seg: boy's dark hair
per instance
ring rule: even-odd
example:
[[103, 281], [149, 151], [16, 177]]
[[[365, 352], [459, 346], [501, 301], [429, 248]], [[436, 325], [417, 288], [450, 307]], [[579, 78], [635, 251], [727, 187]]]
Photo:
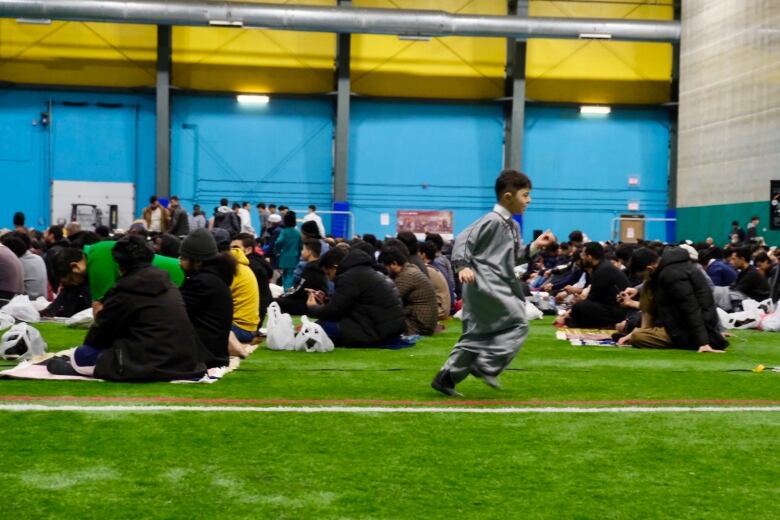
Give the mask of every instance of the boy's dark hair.
[[765, 262], [771, 262], [771, 260], [767, 253], [763, 251], [761, 251], [756, 255], [754, 259], [754, 263]]
[[23, 256], [27, 250], [25, 244], [21, 238], [15, 233], [7, 233], [0, 238], [0, 242], [14, 253], [18, 257]]
[[418, 240], [414, 233], [410, 231], [403, 231], [397, 234], [397, 239], [404, 243], [408, 250], [411, 256], [417, 254], [418, 250]]
[[582, 243], [584, 239], [583, 232], [579, 230], [573, 230], [569, 235], [569, 241], [572, 242]]
[[241, 207], [239, 203], [235, 202], [234, 202], [232, 206], [233, 211], [234, 210], [242, 208]]
[[443, 239], [440, 234], [434, 233], [427, 233], [425, 239], [426, 242], [432, 242], [436, 248], [437, 253], [442, 251], [444, 244]]
[[250, 247], [254, 248], [256, 244], [254, 236], [248, 233], [238, 233], [232, 240], [240, 240], [244, 248]]
[[24, 227], [25, 225], [25, 216], [23, 212], [16, 212], [13, 216], [13, 225], [16, 227]]
[[734, 255], [744, 259], [745, 261], [750, 262], [751, 258], [751, 253], [749, 248], [735, 248], [729, 251], [729, 256]]
[[247, 201], [243, 201], [241, 204], [242, 208], [243, 207], [250, 205], [251, 204]]
[[297, 223], [296, 220], [296, 215], [294, 211], [288, 211], [283, 217], [283, 223], [285, 227], [291, 227], [289, 228], [295, 227]]
[[275, 209], [278, 207], [274, 204], [269, 204], [268, 207], [268, 209]]
[[178, 196], [174, 195], [173, 195], [169, 197], [169, 201], [175, 201], [179, 202], [180, 200]]
[[287, 207], [289, 206], [284, 205], [281, 205], [277, 208], [281, 211], [290, 209]]
[[71, 272], [71, 263], [78, 262], [85, 258], [85, 256], [82, 250], [72, 247], [65, 247], [56, 253], [52, 261], [52, 268], [55, 275], [59, 280], [66, 278]]
[[312, 204], [308, 206], [308, 210], [309, 209], [313, 211], [316, 211], [316, 205]]
[[495, 183], [495, 191], [497, 199], [501, 199], [504, 193], [509, 192], [513, 194], [522, 189], [531, 189], [532, 185], [531, 180], [524, 173], [511, 169], [506, 169], [501, 171]]
[[151, 195], [149, 199], [149, 203], [152, 204], [158, 200], [158, 197], [155, 195]]
[[122, 271], [126, 272], [139, 265], [144, 264], [150, 264], [154, 258], [154, 254], [147, 244], [144, 238], [137, 235], [129, 235], [117, 241], [112, 250], [112, 257]]
[[346, 255], [347, 253], [340, 248], [333, 247], [319, 258], [319, 264], [321, 268], [329, 268], [338, 267]]
[[750, 220], [752, 221], [756, 220], [760, 220], [760, 217], [758, 216], [752, 216]]
[[588, 255], [597, 260], [601, 260], [605, 257], [605, 252], [603, 247], [600, 243], [596, 242], [589, 242], [584, 245], [583, 253]]
[[403, 266], [408, 261], [408, 257], [403, 250], [398, 247], [392, 246], [385, 246], [380, 253], [378, 259], [377, 259], [380, 264], [387, 266], [394, 263], [398, 265]]
[[735, 220], [736, 221], [732, 221], [731, 225], [734, 226], [739, 226], [739, 222]]
[[436, 247], [431, 241], [427, 241], [420, 244], [418, 250], [421, 255], [425, 255], [426, 258], [432, 260], [436, 257]]
[[313, 253], [316, 257], [320, 256], [322, 249], [322, 245], [321, 240], [317, 239], [308, 238], [303, 241], [303, 247], [307, 249]]
[[49, 233], [53, 236], [55, 241], [59, 241], [63, 239], [64, 235], [64, 227], [61, 225], [53, 225], [48, 228]]
[[261, 209], [266, 209], [266, 204], [263, 202], [261, 202], [256, 205], [256, 208]]
[[229, 201], [228, 200], [227, 198], [223, 198], [221, 199], [220, 200], [220, 206], [227, 206]]

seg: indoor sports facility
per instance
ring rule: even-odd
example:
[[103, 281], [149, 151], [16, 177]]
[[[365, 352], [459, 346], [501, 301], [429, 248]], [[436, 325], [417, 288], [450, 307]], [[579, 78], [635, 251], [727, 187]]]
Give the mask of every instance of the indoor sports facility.
[[0, 0], [0, 425], [9, 517], [18, 518], [772, 518], [780, 471], [772, 461], [780, 426], [780, 57], [780, 2], [769, 0]]

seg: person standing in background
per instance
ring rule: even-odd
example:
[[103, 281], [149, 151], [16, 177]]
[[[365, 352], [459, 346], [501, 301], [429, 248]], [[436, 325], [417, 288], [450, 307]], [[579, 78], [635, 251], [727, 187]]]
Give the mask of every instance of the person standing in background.
[[162, 206], [159, 201], [157, 195], [150, 196], [150, 204], [143, 211], [142, 217], [146, 224], [146, 228], [151, 232], [163, 233], [168, 231], [168, 229], [170, 222], [170, 217], [167, 209]]
[[169, 206], [171, 218], [170, 220], [169, 233], [177, 237], [186, 236], [190, 231], [188, 214], [181, 205], [178, 197], [174, 195], [170, 197], [170, 201]]

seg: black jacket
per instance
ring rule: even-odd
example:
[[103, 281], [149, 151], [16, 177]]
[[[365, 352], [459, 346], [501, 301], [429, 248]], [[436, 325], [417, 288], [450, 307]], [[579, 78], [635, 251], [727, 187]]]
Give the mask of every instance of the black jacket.
[[744, 294], [749, 298], [760, 302], [770, 297], [770, 288], [769, 283], [765, 276], [753, 266], [749, 266], [746, 270], [740, 271], [736, 280], [731, 288]]
[[54, 301], [45, 310], [41, 312], [41, 316], [54, 317], [70, 317], [83, 310], [91, 307], [91, 295], [88, 281], [86, 279], [83, 283], [77, 286], [63, 286]]
[[315, 261], [307, 263], [302, 272], [299, 282], [292, 289], [276, 300], [279, 305], [282, 312], [294, 315], [305, 315], [308, 311], [306, 303], [308, 298], [308, 289], [327, 293], [328, 287], [328, 279], [324, 272], [319, 266], [319, 262]]
[[84, 341], [86, 345], [103, 350], [98, 359], [94, 374], [98, 378], [113, 380], [162, 380], [187, 379], [202, 376], [206, 370], [193, 326], [189, 321], [182, 297], [166, 272], [146, 264], [137, 267], [121, 277], [103, 299], [103, 308], [90, 328]]
[[612, 307], [621, 308], [616, 300], [617, 294], [625, 289], [629, 286], [629, 281], [625, 274], [608, 260], [605, 259], [600, 262], [589, 276], [591, 284], [590, 290], [587, 299], [593, 302], [598, 303]]
[[171, 218], [168, 233], [178, 237], [186, 236], [189, 232], [189, 222], [187, 213], [182, 207], [178, 207], [171, 211]]
[[254, 252], [247, 255], [249, 262], [249, 267], [253, 272], [257, 280], [260, 298], [260, 316], [261, 324], [266, 314], [267, 309], [273, 298], [270, 288], [270, 281], [273, 275], [273, 269], [270, 263], [262, 256]]
[[704, 277], [704, 273], [691, 263], [687, 252], [679, 247], [665, 249], [658, 268], [651, 279], [657, 315], [672, 340], [673, 347], [685, 349], [697, 349], [701, 346], [707, 344], [716, 349], [724, 349], [729, 344], [719, 332], [719, 320], [712, 292]]
[[214, 227], [225, 229], [232, 234], [235, 233], [239, 233], [241, 229], [240, 219], [234, 211], [225, 206], [221, 206], [215, 211], [214, 218]]
[[405, 331], [405, 314], [399, 293], [393, 281], [372, 268], [373, 260], [367, 253], [361, 250], [352, 250], [341, 262], [335, 282], [335, 292], [329, 303], [309, 310], [310, 314], [324, 320], [338, 322], [342, 336], [338, 344], [350, 347], [366, 347], [379, 346], [400, 336]]
[[202, 270], [187, 277], [180, 289], [189, 319], [193, 326], [198, 339], [203, 349], [202, 355], [207, 368], [227, 366], [229, 362], [228, 347], [228, 338], [232, 323], [233, 305], [230, 287], [232, 280], [221, 277], [219, 271], [213, 266], [205, 266]]

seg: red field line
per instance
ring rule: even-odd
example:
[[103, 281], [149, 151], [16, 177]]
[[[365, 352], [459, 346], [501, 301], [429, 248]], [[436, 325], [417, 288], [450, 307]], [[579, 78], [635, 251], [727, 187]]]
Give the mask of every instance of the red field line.
[[370, 399], [255, 399], [168, 397], [152, 396], [131, 397], [119, 396], [56, 396], [0, 395], [0, 402], [52, 402], [139, 403], [205, 405], [287, 406], [335, 406], [442, 406], [475, 407], [582, 406], [586, 407], [603, 406], [697, 406], [705, 405], [724, 406], [754, 405], [759, 406], [780, 406], [780, 400], [748, 399], [637, 399], [615, 400], [477, 400], [443, 399], [431, 401]]

